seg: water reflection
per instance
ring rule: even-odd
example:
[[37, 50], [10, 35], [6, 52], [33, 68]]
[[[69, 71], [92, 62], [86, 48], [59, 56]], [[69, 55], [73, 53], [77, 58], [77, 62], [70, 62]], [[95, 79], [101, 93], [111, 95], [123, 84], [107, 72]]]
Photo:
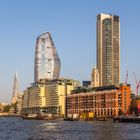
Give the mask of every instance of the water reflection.
[[72, 122], [66, 121], [48, 121], [42, 120], [44, 121], [38, 120], [23, 120], [19, 118], [0, 118], [0, 140], [128, 140], [139, 140], [140, 138], [140, 125], [138, 124], [133, 124], [113, 123], [112, 120], [107, 121], [103, 122], [99, 121], [91, 122], [86, 122], [76, 121]]

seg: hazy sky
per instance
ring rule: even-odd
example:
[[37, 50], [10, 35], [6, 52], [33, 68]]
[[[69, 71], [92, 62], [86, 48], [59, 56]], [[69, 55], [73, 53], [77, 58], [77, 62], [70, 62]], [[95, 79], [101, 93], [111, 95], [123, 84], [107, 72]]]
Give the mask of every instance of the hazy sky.
[[62, 66], [61, 69], [61, 76], [64, 77], [76, 79], [81, 81], [84, 80], [90, 80], [91, 70], [96, 63], [96, 16], [100, 13], [115, 14], [120, 16], [121, 28], [121, 44], [120, 48], [121, 52], [121, 82], [125, 82], [126, 71], [128, 70], [129, 73], [128, 82], [132, 84], [133, 89], [135, 90], [135, 81], [133, 75], [134, 71], [140, 81], [140, 11], [140, 0], [1, 0], [0, 3], [0, 64], [0, 102], [9, 102], [11, 98], [13, 85], [14, 74], [17, 70], [18, 75], [20, 91], [22, 91], [33, 82], [34, 76], [34, 61], [35, 43], [37, 36], [46, 31], [51, 32], [52, 36], [54, 42], [60, 57]]

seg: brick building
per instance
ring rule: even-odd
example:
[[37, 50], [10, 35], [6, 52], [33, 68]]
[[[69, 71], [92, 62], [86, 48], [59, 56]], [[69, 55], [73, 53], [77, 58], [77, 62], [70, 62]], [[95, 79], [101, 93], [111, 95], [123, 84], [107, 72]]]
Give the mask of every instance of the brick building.
[[67, 96], [67, 110], [68, 114], [77, 114], [81, 115], [84, 113], [88, 113], [93, 112], [97, 117], [100, 116], [111, 117], [116, 116], [122, 114], [129, 114], [130, 110], [131, 101], [130, 94], [131, 90], [130, 89], [130, 85], [126, 84], [121, 84], [118, 86], [108, 86], [98, 87], [90, 89], [80, 89], [74, 90], [72, 94]]
[[140, 96], [136, 96], [135, 99], [132, 99], [132, 114], [136, 114], [139, 115], [140, 113]]

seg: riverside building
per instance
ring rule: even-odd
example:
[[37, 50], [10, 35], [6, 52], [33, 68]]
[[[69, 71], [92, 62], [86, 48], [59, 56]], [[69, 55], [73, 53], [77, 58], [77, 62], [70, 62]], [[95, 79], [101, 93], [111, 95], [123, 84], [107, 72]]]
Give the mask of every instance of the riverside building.
[[132, 99], [132, 108], [131, 111], [132, 109], [132, 114], [135, 114], [140, 115], [140, 96], [136, 96], [136, 97]]
[[68, 111], [67, 109], [68, 114], [77, 114], [80, 116], [85, 113], [94, 113], [95, 116], [100, 117], [113, 117], [122, 114], [129, 114], [130, 110], [131, 102], [131, 97], [130, 91], [131, 93], [130, 85], [126, 84], [121, 84], [118, 86], [107, 86], [99, 87], [88, 89], [78, 89], [73, 91], [71, 95], [68, 95], [67, 102]]
[[119, 16], [116, 15], [100, 14], [97, 17], [97, 22], [96, 26], [97, 30], [97, 68], [99, 72], [99, 80], [100, 86], [116, 85], [120, 83], [120, 21]]
[[49, 114], [53, 114], [57, 116], [64, 116], [66, 112], [66, 96], [70, 94], [72, 90], [74, 90], [75, 87], [80, 86], [80, 82], [75, 80], [62, 78], [60, 78], [51, 80], [45, 79], [41, 79], [37, 82], [34, 83], [24, 91], [23, 100], [23, 108], [22, 112], [24, 113], [31, 114], [42, 114], [40, 113]]

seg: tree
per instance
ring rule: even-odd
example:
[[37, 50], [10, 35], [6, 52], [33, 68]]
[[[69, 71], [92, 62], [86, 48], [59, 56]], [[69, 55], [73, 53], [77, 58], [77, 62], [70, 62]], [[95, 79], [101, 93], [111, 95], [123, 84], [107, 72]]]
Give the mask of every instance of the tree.
[[11, 106], [10, 105], [6, 105], [5, 107], [4, 105], [3, 112], [9, 112]]

